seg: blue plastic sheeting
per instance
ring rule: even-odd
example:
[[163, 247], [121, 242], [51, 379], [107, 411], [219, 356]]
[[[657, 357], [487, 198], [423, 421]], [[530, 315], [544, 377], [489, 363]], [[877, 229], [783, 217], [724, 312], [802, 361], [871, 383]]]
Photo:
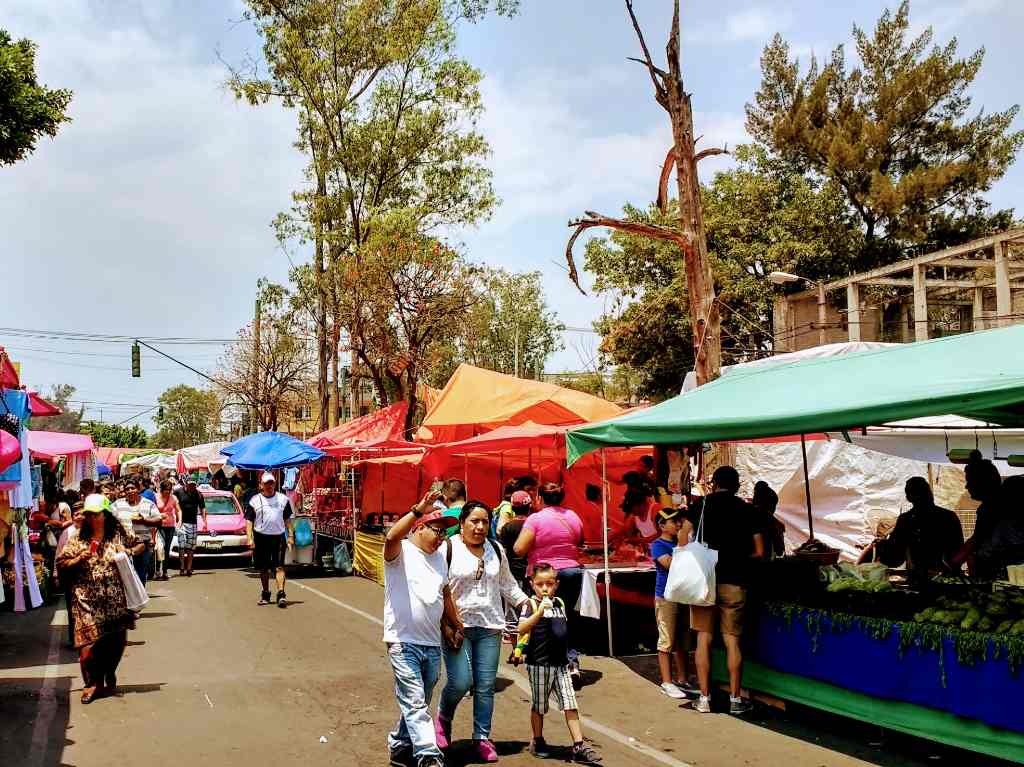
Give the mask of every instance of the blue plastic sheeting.
[[[23, 432], [29, 420], [31, 413], [29, 395], [24, 391], [12, 389], [0, 389], [0, 414], [12, 414], [21, 422]], [[9, 483], [16, 483], [22, 480], [22, 462], [30, 460], [25, 439], [21, 439], [22, 447], [22, 456], [21, 460], [13, 464], [0, 473], [0, 482]]]
[[757, 611], [757, 624], [744, 634], [745, 656], [774, 670], [823, 681], [839, 687], [879, 698], [916, 704], [977, 720], [989, 725], [1017, 732], [1024, 732], [1024, 722], [1019, 703], [1024, 684], [1024, 676], [1011, 674], [1006, 658], [993, 661], [990, 647], [989, 658], [971, 667], [958, 663], [954, 642], [946, 639], [941, 664], [938, 652], [918, 647], [910, 647], [900, 656], [898, 627], [882, 640], [867, 635], [858, 623], [834, 631], [826, 612], [821, 614], [820, 628], [812, 636], [804, 612], [796, 612], [791, 622], [762, 608]]
[[108, 465], [98, 460], [96, 466], [97, 470], [97, 474], [101, 476], [106, 475], [112, 475], [112, 469]]
[[312, 463], [326, 456], [323, 451], [289, 435], [277, 432], [262, 432], [241, 438], [221, 449], [220, 453], [229, 457], [227, 463], [240, 469], [251, 470], [258, 470], [291, 467]]

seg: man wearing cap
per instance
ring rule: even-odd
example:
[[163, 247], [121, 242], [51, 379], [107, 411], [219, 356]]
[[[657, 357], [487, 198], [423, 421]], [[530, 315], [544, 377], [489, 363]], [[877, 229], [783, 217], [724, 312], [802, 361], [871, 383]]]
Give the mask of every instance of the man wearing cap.
[[398, 726], [387, 738], [392, 765], [415, 764], [419, 767], [443, 767], [444, 761], [436, 740], [435, 731], [429, 708], [431, 697], [439, 675], [442, 661], [442, 637], [440, 623], [443, 614], [457, 630], [462, 624], [448, 586], [448, 567], [445, 555], [439, 549], [450, 527], [459, 522], [431, 505], [440, 497], [440, 492], [430, 492], [388, 531], [384, 545], [385, 576], [384, 638], [395, 681], [395, 692], [400, 711]]
[[269, 472], [263, 472], [260, 483], [260, 492], [252, 497], [246, 510], [249, 547], [253, 549], [253, 565], [260, 573], [262, 589], [259, 605], [265, 605], [271, 601], [269, 582], [271, 571], [275, 571], [277, 585], [276, 604], [283, 609], [286, 605], [284, 558], [285, 546], [294, 547], [294, 533], [292, 525], [292, 508], [287, 496], [277, 491], [275, 476]]
[[179, 574], [190, 577], [193, 573], [194, 554], [197, 536], [198, 516], [202, 516], [204, 524], [208, 528], [207, 512], [203, 495], [197, 488], [196, 479], [190, 475], [185, 478], [185, 487], [177, 496], [181, 514], [181, 523], [177, 533], [179, 564]]

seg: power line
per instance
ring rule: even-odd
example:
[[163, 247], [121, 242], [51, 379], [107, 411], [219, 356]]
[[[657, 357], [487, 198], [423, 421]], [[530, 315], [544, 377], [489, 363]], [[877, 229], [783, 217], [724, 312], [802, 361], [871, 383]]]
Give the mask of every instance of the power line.
[[44, 338], [60, 340], [72, 340], [94, 342], [119, 343], [130, 343], [136, 340], [167, 344], [222, 345], [235, 343], [238, 339], [183, 337], [165, 337], [131, 336], [69, 331], [29, 329], [0, 327], [0, 335], [8, 335], [18, 337]]
[[127, 419], [116, 424], [118, 426], [126, 424], [131, 421], [156, 409], [160, 406], [156, 405], [134, 415]]

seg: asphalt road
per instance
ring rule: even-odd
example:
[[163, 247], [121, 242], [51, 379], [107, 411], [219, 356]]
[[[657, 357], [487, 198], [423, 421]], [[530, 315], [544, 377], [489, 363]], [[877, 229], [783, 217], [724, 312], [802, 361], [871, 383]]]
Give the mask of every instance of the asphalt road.
[[[151, 601], [130, 641], [119, 675], [122, 694], [83, 706], [79, 700], [81, 685], [76, 654], [65, 647], [64, 611], [52, 605], [23, 615], [0, 613], [0, 762], [35, 767], [178, 763], [224, 767], [283, 764], [381, 766], [388, 763], [385, 737], [398, 715], [381, 637], [382, 588], [359, 578], [292, 578], [287, 609], [257, 605], [260, 585], [252, 573], [234, 569], [205, 569], [201, 564], [194, 577], [150, 584]], [[587, 684], [579, 695], [588, 733], [611, 767], [705, 765], [891, 765], [994, 764], [969, 755], [806, 711], [779, 712], [760, 707], [750, 719], [696, 714], [661, 695], [654, 683], [652, 659], [586, 658]], [[492, 734], [505, 765], [536, 765], [526, 750], [529, 739], [529, 696], [520, 674], [503, 664]], [[456, 718], [450, 766], [477, 763], [470, 741], [470, 706], [468, 700]], [[552, 745], [566, 747], [570, 741], [560, 715], [548, 716], [546, 736]]]

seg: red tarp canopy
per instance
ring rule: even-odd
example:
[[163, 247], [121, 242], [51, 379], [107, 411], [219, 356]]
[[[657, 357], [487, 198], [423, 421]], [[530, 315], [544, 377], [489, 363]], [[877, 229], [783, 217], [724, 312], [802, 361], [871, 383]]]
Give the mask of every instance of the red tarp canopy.
[[0, 346], [0, 388], [15, 389], [20, 388], [20, 380], [17, 372], [4, 348]]
[[34, 457], [46, 460], [52, 460], [59, 456], [92, 451], [94, 446], [91, 436], [79, 434], [69, 434], [56, 432], [34, 431], [30, 430], [28, 440], [29, 451]]
[[330, 455], [346, 455], [351, 453], [351, 449], [362, 444], [382, 441], [403, 442], [405, 420], [408, 409], [407, 402], [400, 402], [367, 415], [354, 419], [308, 439], [307, 443], [322, 450]]
[[36, 392], [28, 391], [31, 408], [31, 415], [34, 417], [41, 417], [61, 415], [63, 413], [62, 409], [44, 399]]

